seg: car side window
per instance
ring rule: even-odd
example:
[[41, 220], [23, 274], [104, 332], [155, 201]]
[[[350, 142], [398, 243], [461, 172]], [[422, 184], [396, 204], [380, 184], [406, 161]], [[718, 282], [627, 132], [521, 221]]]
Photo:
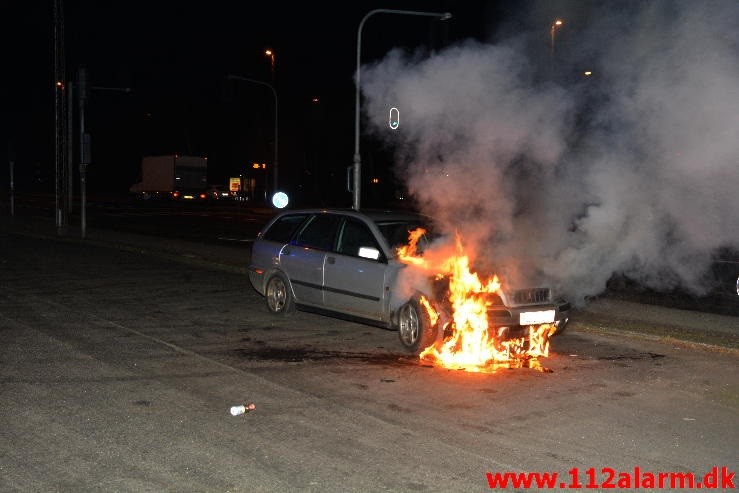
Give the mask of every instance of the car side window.
[[284, 216], [278, 219], [271, 225], [269, 229], [264, 232], [263, 237], [264, 240], [273, 241], [281, 243], [288, 243], [292, 237], [295, 231], [304, 221], [307, 216], [306, 214], [293, 214]]
[[421, 251], [430, 241], [429, 236], [429, 226], [420, 223], [412, 222], [386, 222], [378, 224], [378, 227], [392, 249], [395, 250], [399, 247], [408, 244], [410, 233], [418, 228], [426, 229], [426, 233], [418, 245]]
[[294, 244], [301, 246], [323, 250], [331, 250], [333, 246], [333, 240], [340, 217], [332, 214], [315, 214], [303, 228], [295, 239]]
[[373, 254], [368, 249], [372, 249], [376, 250], [374, 259], [381, 259], [380, 248], [373, 234], [366, 224], [354, 218], [346, 218], [340, 231], [337, 246], [337, 252], [346, 255], [367, 258], [373, 258]]

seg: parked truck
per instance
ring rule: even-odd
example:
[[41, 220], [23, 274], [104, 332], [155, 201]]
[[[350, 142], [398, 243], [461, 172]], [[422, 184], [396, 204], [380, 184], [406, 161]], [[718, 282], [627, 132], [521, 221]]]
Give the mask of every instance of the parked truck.
[[141, 182], [134, 184], [129, 190], [144, 199], [155, 198], [164, 198], [182, 200], [192, 200], [205, 199], [207, 195], [207, 158], [198, 156], [165, 155], [161, 156], [146, 156], [141, 159]]

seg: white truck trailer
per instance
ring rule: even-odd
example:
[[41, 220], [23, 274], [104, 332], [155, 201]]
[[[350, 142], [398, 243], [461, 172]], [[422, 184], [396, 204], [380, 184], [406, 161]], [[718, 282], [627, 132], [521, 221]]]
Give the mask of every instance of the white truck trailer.
[[130, 191], [146, 199], [155, 197], [182, 200], [197, 200], [207, 198], [207, 158], [198, 156], [166, 155], [162, 156], [146, 156], [142, 158], [141, 167], [141, 181], [131, 187]]

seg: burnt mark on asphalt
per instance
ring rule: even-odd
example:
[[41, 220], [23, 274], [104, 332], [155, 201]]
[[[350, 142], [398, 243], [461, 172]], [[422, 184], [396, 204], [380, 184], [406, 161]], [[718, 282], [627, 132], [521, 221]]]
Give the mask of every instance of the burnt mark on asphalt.
[[605, 363], [610, 365], [627, 368], [636, 365], [663, 366], [671, 359], [666, 352], [646, 351], [644, 347], [635, 347], [628, 344], [621, 344], [577, 334], [565, 334], [564, 337], [557, 337], [552, 346], [552, 351], [550, 355], [553, 359], [561, 362], [563, 370], [574, 370], [586, 368], [595, 368]]
[[625, 360], [629, 360], [633, 361], [638, 360], [643, 360], [664, 358], [666, 355], [657, 353], [650, 352], [643, 352], [639, 353], [627, 355], [620, 354], [622, 355], [604, 356], [598, 357], [599, 360], [614, 361]]
[[240, 349], [234, 351], [240, 356], [249, 360], [277, 361], [286, 362], [316, 362], [337, 360], [356, 361], [372, 364], [391, 365], [417, 365], [417, 359], [407, 356], [395, 354], [342, 351], [314, 350], [309, 348], [279, 348], [267, 346], [258, 348]]

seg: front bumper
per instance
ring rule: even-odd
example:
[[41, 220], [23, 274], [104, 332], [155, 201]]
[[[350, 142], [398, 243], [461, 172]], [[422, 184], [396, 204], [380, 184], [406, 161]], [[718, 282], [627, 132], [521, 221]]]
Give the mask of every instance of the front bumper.
[[264, 296], [265, 292], [264, 285], [264, 271], [255, 267], [255, 266], [250, 265], [247, 269], [249, 280], [253, 287], [260, 295]]
[[527, 305], [510, 307], [508, 306], [497, 306], [491, 307], [488, 311], [488, 321], [490, 326], [498, 327], [501, 326], [524, 326], [545, 323], [556, 323], [569, 318], [571, 308], [569, 303], [563, 300], [559, 300], [554, 302], [546, 304]]

